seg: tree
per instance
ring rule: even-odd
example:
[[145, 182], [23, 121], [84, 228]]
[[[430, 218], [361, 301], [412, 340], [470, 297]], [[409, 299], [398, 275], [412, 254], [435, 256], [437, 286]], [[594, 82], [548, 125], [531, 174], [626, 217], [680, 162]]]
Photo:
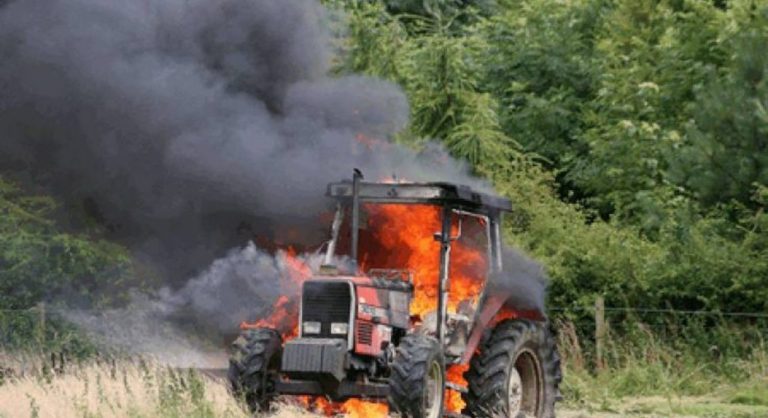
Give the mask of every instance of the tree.
[[43, 196], [27, 196], [15, 185], [0, 178], [0, 306], [4, 309], [25, 309], [44, 299], [66, 293], [81, 300], [90, 299], [95, 290], [104, 288], [119, 289], [129, 274], [130, 264], [127, 252], [121, 247], [104, 241], [94, 240], [82, 235], [70, 234], [60, 232], [52, 218], [56, 205], [52, 198]]
[[730, 33], [726, 33], [724, 41], [732, 55], [723, 68], [711, 71], [707, 82], [697, 89], [695, 102], [691, 104], [692, 121], [687, 126], [685, 142], [675, 149], [671, 158], [676, 162], [670, 171], [675, 182], [688, 190], [706, 207], [724, 204], [732, 200], [753, 208], [758, 207], [752, 198], [758, 185], [768, 185], [768, 103], [768, 55], [764, 52], [768, 41], [768, 6], [757, 7], [751, 2], [745, 2], [730, 12], [733, 25]]

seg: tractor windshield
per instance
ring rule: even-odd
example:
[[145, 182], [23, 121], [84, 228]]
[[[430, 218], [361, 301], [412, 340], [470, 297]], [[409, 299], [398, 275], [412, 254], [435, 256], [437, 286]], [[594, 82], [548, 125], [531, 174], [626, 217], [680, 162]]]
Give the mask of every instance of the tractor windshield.
[[[412, 274], [416, 291], [414, 312], [418, 313], [435, 309], [437, 303], [438, 283], [440, 275], [441, 247], [440, 237], [443, 219], [443, 208], [437, 205], [424, 204], [377, 203], [362, 203], [360, 207], [358, 226], [358, 251], [352, 251], [351, 207], [339, 205], [334, 221], [333, 236], [326, 261], [333, 262], [332, 250], [336, 255], [347, 256], [357, 253], [356, 267], [352, 274], [363, 274], [374, 269], [407, 270]], [[450, 211], [450, 226], [449, 291], [448, 311], [456, 311], [461, 301], [475, 302], [483, 287], [489, 268], [489, 232], [488, 221], [484, 216], [457, 211]]]

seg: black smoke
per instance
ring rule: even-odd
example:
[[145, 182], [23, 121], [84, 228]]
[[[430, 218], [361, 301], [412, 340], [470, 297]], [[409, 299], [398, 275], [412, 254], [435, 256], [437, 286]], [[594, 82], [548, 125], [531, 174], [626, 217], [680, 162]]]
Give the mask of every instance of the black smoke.
[[[168, 343], [157, 325], [170, 318], [230, 333], [240, 319], [261, 311], [281, 289], [277, 284], [284, 269], [270, 244], [304, 244], [307, 250], [325, 240], [328, 227], [317, 220], [329, 205], [323, 195], [326, 183], [350, 177], [353, 167], [361, 168], [369, 180], [392, 176], [417, 181], [453, 181], [487, 189], [486, 184], [468, 175], [464, 164], [449, 158], [442, 148], [432, 143], [419, 153], [388, 142], [407, 125], [408, 103], [400, 88], [388, 82], [361, 76], [330, 76], [333, 42], [325, 9], [316, 1], [285, 0], [0, 0], [0, 172], [41, 188], [65, 201], [65, 208], [79, 208], [108, 230], [108, 238], [126, 244], [137, 258], [158, 271], [169, 286], [154, 296], [141, 295], [129, 308], [94, 316], [86, 312], [73, 312], [71, 318], [100, 334], [131, 329], [146, 336], [148, 350]], [[354, 140], [360, 134], [386, 142], [384, 146]], [[140, 347], [138, 335], [127, 339], [128, 346]]]
[[534, 310], [546, 315], [545, 302], [548, 280], [543, 266], [523, 253], [511, 247], [503, 246], [501, 254], [503, 271], [493, 275], [489, 283], [491, 289], [491, 293], [498, 292], [508, 295], [507, 306], [522, 310]]
[[359, 167], [372, 179], [394, 174], [416, 180], [470, 179], [454, 161], [424, 157], [395, 145], [374, 149], [353, 140], [359, 133], [387, 141], [407, 124], [408, 104], [401, 90], [387, 82], [360, 76], [329, 77], [331, 42], [325, 11], [317, 2], [294, 0], [20, 0], [0, 3], [0, 170], [44, 187], [68, 202], [69, 206], [81, 207], [110, 231], [110, 237], [123, 243], [178, 284], [233, 247], [251, 240], [277, 241], [287, 225], [301, 225], [304, 241], [314, 243], [325, 233], [324, 226], [308, 223], [328, 204], [323, 197], [325, 183], [349, 177], [353, 167]]

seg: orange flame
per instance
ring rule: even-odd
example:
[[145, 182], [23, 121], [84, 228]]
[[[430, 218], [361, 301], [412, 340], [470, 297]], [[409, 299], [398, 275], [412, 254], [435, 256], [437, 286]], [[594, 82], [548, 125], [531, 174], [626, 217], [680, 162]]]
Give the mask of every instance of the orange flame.
[[[414, 296], [411, 306], [411, 314], [420, 317], [429, 312], [436, 310], [438, 302], [438, 284], [440, 264], [440, 243], [434, 239], [434, 234], [441, 231], [441, 211], [439, 207], [428, 205], [383, 204], [368, 207], [369, 223], [375, 243], [368, 248], [363, 244], [361, 265], [365, 267], [400, 268], [408, 269], [414, 272]], [[468, 245], [461, 240], [453, 242], [450, 255], [448, 311], [455, 313], [460, 303], [464, 301], [474, 302], [479, 295], [487, 269], [486, 256], [484, 250]], [[454, 224], [452, 236], [458, 234], [457, 228]]]
[[305, 408], [306, 410], [321, 414], [328, 416], [333, 416], [338, 414], [341, 408], [340, 404], [332, 402], [321, 396], [299, 396], [295, 397], [299, 404]]
[[[425, 205], [408, 205], [388, 204], [368, 207], [369, 217], [369, 224], [375, 243], [366, 252], [364, 247], [362, 265], [368, 267], [403, 268], [410, 269], [414, 274], [414, 296], [411, 306], [411, 314], [419, 318], [432, 311], [436, 310], [438, 302], [438, 286], [440, 263], [440, 244], [433, 236], [441, 230], [441, 209], [435, 206]], [[487, 256], [483, 246], [471, 240], [461, 239], [453, 242], [450, 254], [448, 308], [449, 312], [456, 313], [462, 302], [475, 303], [481, 292], [487, 270]], [[459, 412], [466, 406], [459, 392], [446, 390], [445, 406], [448, 412]], [[466, 387], [467, 383], [462, 374], [469, 368], [465, 365], [453, 365], [448, 368], [446, 376], [448, 381]], [[459, 235], [458, 225], [453, 225], [451, 236]]]
[[385, 403], [368, 401], [360, 399], [353, 398], [344, 402], [340, 409], [351, 418], [368, 418], [387, 417], [389, 410], [388, 405]]
[[285, 342], [298, 336], [298, 328], [299, 300], [301, 284], [312, 277], [312, 270], [306, 263], [297, 256], [293, 247], [287, 250], [278, 252], [277, 257], [278, 263], [284, 265], [286, 274], [280, 277], [281, 296], [274, 302], [271, 315], [254, 323], [248, 323], [244, 322], [239, 325], [241, 329], [265, 327], [278, 330], [282, 335]]
[[[364, 271], [369, 268], [390, 268], [407, 269], [412, 270], [415, 290], [411, 306], [411, 314], [418, 319], [437, 308], [440, 261], [440, 244], [433, 236], [441, 231], [441, 208], [429, 205], [382, 204], [366, 206], [368, 214], [367, 228], [361, 235], [361, 256], [360, 265]], [[487, 259], [485, 248], [473, 241], [461, 239], [453, 242], [450, 255], [448, 311], [456, 314], [462, 302], [475, 303], [481, 291], [487, 268]], [[281, 290], [283, 294], [275, 303], [271, 315], [253, 325], [243, 323], [243, 327], [264, 326], [279, 329], [286, 341], [298, 336], [298, 304], [300, 284], [312, 276], [311, 269], [292, 249], [278, 253], [287, 273], [281, 280]], [[343, 412], [351, 417], [387, 417], [388, 409], [387, 404], [352, 398], [342, 403], [329, 402], [326, 398], [303, 396], [298, 399], [307, 408], [329, 416]], [[458, 391], [446, 390], [446, 409], [450, 412], [460, 412], [465, 405]], [[468, 369], [467, 365], [453, 365], [448, 368], [446, 377], [449, 381], [462, 386], [467, 386], [462, 374]], [[458, 235], [458, 224], [453, 224], [452, 236]]]
[[[467, 365], [452, 365], [447, 368], [446, 373], [447, 380], [458, 385], [465, 387], [468, 385], [463, 375], [470, 367]], [[445, 397], [445, 406], [448, 411], [453, 412], [461, 412], [466, 405], [459, 392], [452, 390], [446, 390]]]
[[352, 398], [344, 402], [332, 402], [323, 397], [305, 396], [299, 396], [295, 398], [305, 409], [328, 416], [334, 416], [342, 413], [351, 418], [383, 418], [388, 416], [389, 410], [388, 405], [385, 403]]

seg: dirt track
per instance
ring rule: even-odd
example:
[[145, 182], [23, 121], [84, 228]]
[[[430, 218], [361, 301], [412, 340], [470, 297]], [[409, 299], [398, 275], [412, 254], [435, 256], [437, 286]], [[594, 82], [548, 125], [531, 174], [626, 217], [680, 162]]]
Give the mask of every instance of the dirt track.
[[692, 418], [768, 418], [768, 406], [738, 404], [730, 403], [710, 397], [676, 397], [667, 399], [662, 397], [645, 397], [628, 399], [598, 408], [594, 407], [581, 409], [568, 405], [558, 408], [558, 418]]

